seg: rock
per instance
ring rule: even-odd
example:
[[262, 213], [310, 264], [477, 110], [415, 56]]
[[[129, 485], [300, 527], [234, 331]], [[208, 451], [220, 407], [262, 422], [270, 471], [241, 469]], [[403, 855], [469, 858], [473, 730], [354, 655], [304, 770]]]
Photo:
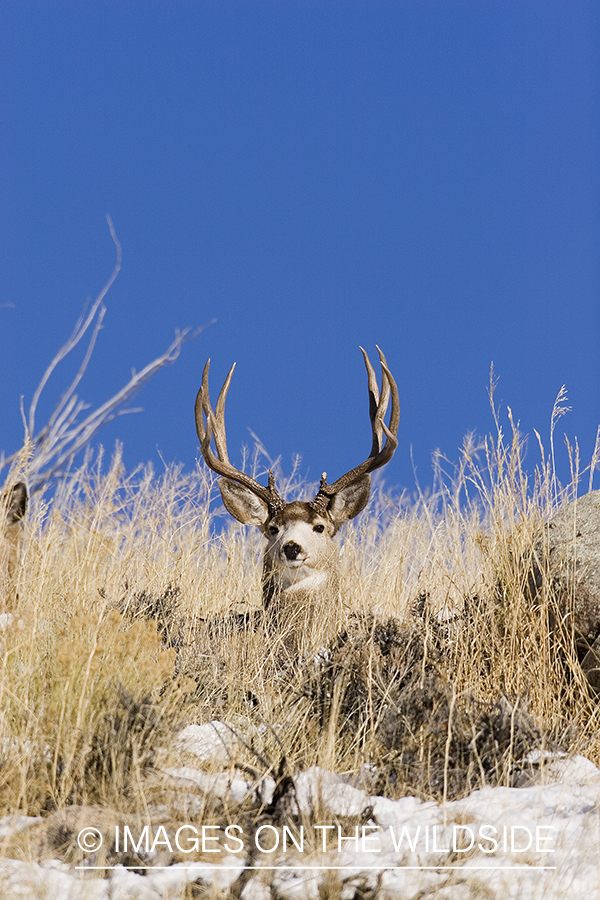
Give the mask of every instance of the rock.
[[592, 684], [597, 680], [600, 688], [600, 646], [594, 649], [594, 643], [600, 634], [600, 489], [577, 499], [565, 506], [547, 523], [535, 545], [531, 585], [533, 594], [537, 594], [545, 579], [549, 581], [561, 612], [571, 614], [575, 637], [584, 670]]
[[176, 744], [178, 749], [203, 761], [211, 760], [218, 763], [231, 763], [236, 751], [240, 746], [233, 730], [224, 723], [219, 721], [214, 721], [202, 725], [192, 724], [183, 729], [176, 737]]

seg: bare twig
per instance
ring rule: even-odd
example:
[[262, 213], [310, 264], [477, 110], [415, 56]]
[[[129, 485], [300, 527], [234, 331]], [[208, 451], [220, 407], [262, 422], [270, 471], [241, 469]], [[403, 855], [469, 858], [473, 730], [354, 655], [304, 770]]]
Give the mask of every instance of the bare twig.
[[[80, 414], [90, 406], [77, 396], [76, 390], [89, 364], [106, 311], [103, 300], [120, 271], [122, 252], [111, 218], [107, 216], [108, 226], [116, 248], [116, 261], [112, 274], [89, 310], [84, 309], [71, 336], [60, 349], [47, 368], [33, 396], [27, 416], [20, 401], [25, 434], [24, 446], [27, 452], [22, 449], [6, 458], [0, 458], [0, 471], [13, 463], [23, 469], [31, 492], [45, 488], [51, 481], [64, 476], [76, 454], [88, 444], [103, 427], [118, 416], [141, 411], [139, 409], [123, 408], [159, 369], [177, 359], [184, 341], [196, 336], [202, 329], [177, 331], [174, 340], [162, 355], [153, 360], [138, 373], [134, 372], [128, 383], [112, 397], [80, 421]], [[75, 376], [61, 397], [47, 422], [36, 435], [35, 420], [38, 403], [43, 390], [57, 366], [79, 344], [91, 327], [91, 334], [83, 359]]]

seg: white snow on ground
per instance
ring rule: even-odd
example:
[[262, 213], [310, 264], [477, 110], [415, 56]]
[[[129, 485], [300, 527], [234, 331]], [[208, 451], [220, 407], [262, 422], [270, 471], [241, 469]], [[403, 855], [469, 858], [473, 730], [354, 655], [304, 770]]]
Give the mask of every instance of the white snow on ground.
[[183, 788], [186, 782], [191, 786], [195, 786], [212, 797], [228, 799], [236, 803], [242, 802], [251, 790], [251, 785], [243, 778], [230, 775], [226, 773], [210, 774], [200, 771], [189, 766], [165, 769], [165, 773], [180, 783]]
[[[466, 900], [478, 898], [489, 900], [600, 900], [600, 770], [585, 757], [552, 759], [545, 764], [538, 784], [520, 788], [484, 788], [463, 799], [445, 803], [423, 802], [411, 796], [395, 801], [372, 795], [347, 783], [346, 779], [315, 767], [295, 776], [296, 804], [305, 822], [361, 821], [363, 825], [348, 827], [303, 825], [307, 838], [301, 852], [288, 845], [283, 853], [283, 826], [264, 825], [256, 864], [276, 868], [247, 871], [241, 900], [318, 900], [330, 884], [344, 900], [352, 900], [358, 890], [374, 888], [380, 900], [434, 900]], [[227, 891], [240, 876], [247, 861], [243, 851], [236, 851], [200, 869], [180, 863], [142, 875], [117, 866], [98, 879], [55, 860], [39, 864], [4, 858], [0, 859], [0, 897], [4, 900], [175, 900], [184, 897], [189, 883], [203, 884], [214, 896]], [[242, 800], [254, 787], [243, 778], [225, 773], [211, 775], [186, 766], [169, 771], [180, 784], [233, 801]], [[197, 733], [201, 752], [213, 759], [208, 728], [196, 733], [185, 729], [185, 752], [194, 754], [193, 741]], [[40, 820], [14, 816], [0, 821], [0, 837], [25, 828]], [[213, 739], [222, 746], [224, 733], [213, 727]]]
[[0, 859], [0, 895], [3, 900], [76, 900], [176, 900], [184, 897], [188, 885], [195, 882], [218, 891], [226, 891], [240, 875], [243, 870], [243, 860], [224, 858], [222, 867], [207, 865], [200, 869], [180, 864], [144, 876], [131, 872], [120, 866], [113, 868], [108, 879], [85, 877], [72, 873], [67, 866], [57, 861], [39, 864], [7, 859]]

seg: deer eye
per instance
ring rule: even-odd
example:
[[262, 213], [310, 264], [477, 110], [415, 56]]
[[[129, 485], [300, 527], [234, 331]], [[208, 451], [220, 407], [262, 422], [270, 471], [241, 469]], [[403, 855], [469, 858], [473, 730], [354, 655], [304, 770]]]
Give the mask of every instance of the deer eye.
[[324, 531], [324, 525], [320, 524], [318, 524], [313, 527], [313, 531], [319, 533], [323, 533]]
[[279, 530], [276, 526], [272, 525], [268, 528], [270, 533], [273, 537], [277, 535]]

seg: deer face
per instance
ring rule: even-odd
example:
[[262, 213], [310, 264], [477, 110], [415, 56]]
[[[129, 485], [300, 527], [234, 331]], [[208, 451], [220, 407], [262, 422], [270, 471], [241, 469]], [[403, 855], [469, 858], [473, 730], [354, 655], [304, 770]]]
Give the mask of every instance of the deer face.
[[316, 512], [305, 502], [296, 501], [286, 505], [283, 510], [268, 518], [263, 530], [267, 538], [267, 546], [265, 552], [265, 570], [274, 574], [282, 591], [293, 586], [318, 589], [327, 583], [328, 574], [337, 564], [337, 547], [332, 539], [336, 529], [330, 517]]
[[321, 503], [316, 509], [310, 502], [296, 501], [283, 504], [275, 511], [251, 489], [228, 478], [219, 479], [219, 486], [225, 507], [233, 517], [244, 524], [252, 524], [259, 527], [267, 539], [264, 561], [264, 577], [280, 591], [293, 587], [317, 591], [333, 579], [337, 580], [338, 548], [333, 538], [342, 523], [358, 514], [367, 503], [370, 489], [370, 475], [364, 475], [331, 497], [327, 505]]

